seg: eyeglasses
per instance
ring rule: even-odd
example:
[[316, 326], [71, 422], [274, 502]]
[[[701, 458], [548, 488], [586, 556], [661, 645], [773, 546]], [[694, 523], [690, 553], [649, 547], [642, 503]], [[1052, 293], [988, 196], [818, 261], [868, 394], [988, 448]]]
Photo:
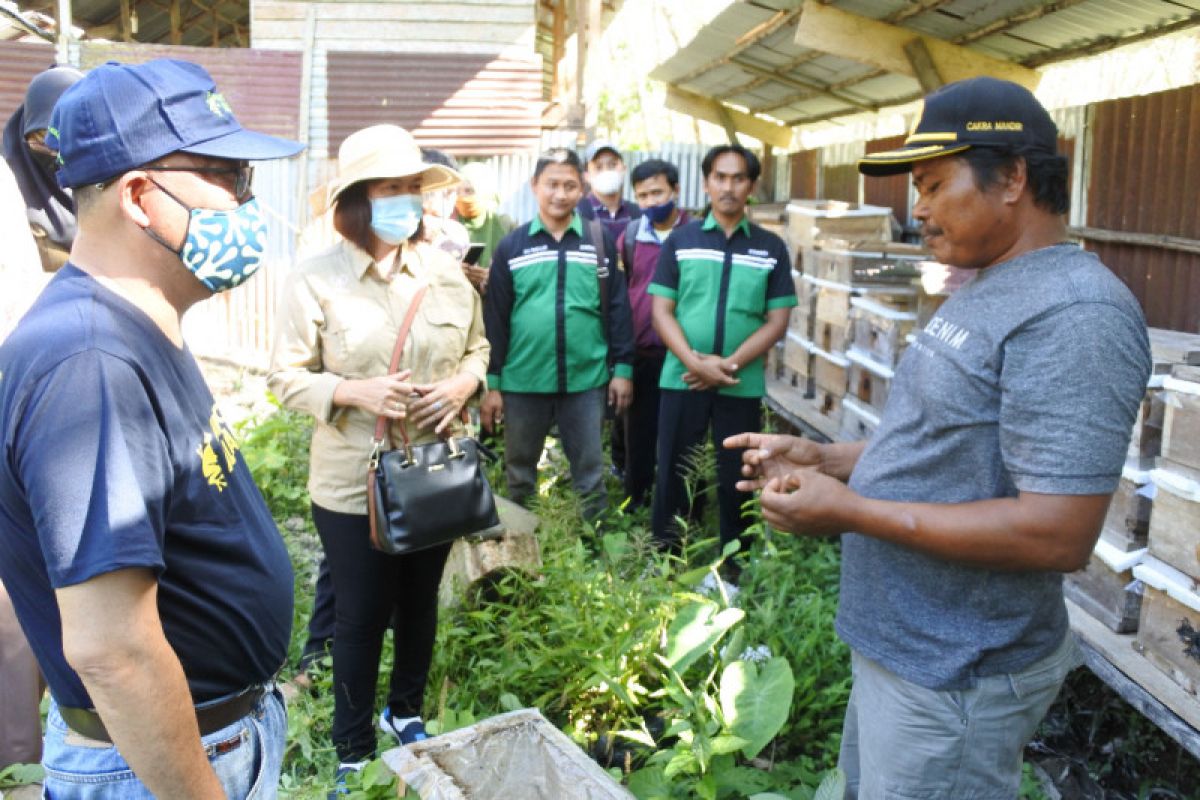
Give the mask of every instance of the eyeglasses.
[[239, 200], [246, 197], [250, 194], [254, 170], [253, 166], [245, 162], [241, 162], [235, 166], [226, 167], [206, 166], [146, 166], [139, 168], [145, 171], [187, 172], [201, 174], [224, 175], [233, 183], [235, 197]]

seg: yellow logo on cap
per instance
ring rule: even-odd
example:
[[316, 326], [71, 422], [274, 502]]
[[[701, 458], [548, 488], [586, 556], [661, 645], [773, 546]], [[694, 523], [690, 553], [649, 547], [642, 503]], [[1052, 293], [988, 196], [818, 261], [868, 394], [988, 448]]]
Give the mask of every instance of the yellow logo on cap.
[[206, 102], [209, 109], [215, 116], [222, 117], [226, 115], [232, 116], [233, 112], [231, 106], [221, 93], [211, 91], [207, 93]]
[[1022, 122], [1018, 121], [969, 121], [965, 126], [967, 131], [1009, 131], [1022, 132], [1024, 127]]

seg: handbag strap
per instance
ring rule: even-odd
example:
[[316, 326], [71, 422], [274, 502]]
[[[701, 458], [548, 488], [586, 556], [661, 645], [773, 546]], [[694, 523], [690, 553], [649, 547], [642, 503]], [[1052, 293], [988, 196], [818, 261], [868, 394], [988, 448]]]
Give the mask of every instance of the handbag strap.
[[[376, 549], [382, 549], [378, 533], [378, 524], [375, 505], [376, 469], [386, 436], [387, 443], [391, 446], [392, 440], [387, 418], [381, 414], [377, 417], [368, 469], [367, 481], [368, 493], [367, 500], [369, 527], [369, 535], [371, 543]], [[421, 301], [428, 287], [422, 285], [414, 295], [400, 327], [387, 374], [395, 374], [398, 369], [405, 342]], [[402, 420], [401, 431], [406, 445], [410, 442]]]
[[[419, 306], [427, 290], [428, 286], [421, 286], [415, 294], [407, 310], [399, 330], [390, 363], [388, 374], [395, 374], [398, 370], [404, 346]], [[380, 414], [377, 418], [373, 439], [373, 448], [381, 448], [386, 441], [389, 447], [393, 447], [390, 428], [388, 420], [384, 415]], [[404, 421], [400, 420], [400, 426], [401, 434], [405, 444], [410, 444]]]

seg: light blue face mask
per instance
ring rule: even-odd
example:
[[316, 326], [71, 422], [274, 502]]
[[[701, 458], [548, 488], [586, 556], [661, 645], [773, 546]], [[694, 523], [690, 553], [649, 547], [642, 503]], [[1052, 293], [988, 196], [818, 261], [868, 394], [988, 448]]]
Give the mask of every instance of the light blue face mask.
[[205, 286], [214, 293], [226, 291], [243, 283], [260, 268], [266, 251], [267, 227], [257, 200], [253, 198], [231, 210], [219, 210], [191, 207], [163, 187], [157, 187], [190, 212], [184, 244], [177, 250], [151, 229], [145, 228], [146, 233], [180, 258], [186, 268]]
[[406, 194], [371, 199], [371, 227], [376, 236], [389, 245], [397, 245], [407, 240], [417, 231], [423, 215], [421, 195]]

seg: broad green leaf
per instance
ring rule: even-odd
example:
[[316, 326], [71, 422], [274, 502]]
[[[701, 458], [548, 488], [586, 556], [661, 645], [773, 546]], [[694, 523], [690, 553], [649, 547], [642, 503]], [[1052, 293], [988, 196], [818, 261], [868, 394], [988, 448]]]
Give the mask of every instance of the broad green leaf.
[[524, 707], [520, 700], [514, 695], [510, 693], [502, 693], [499, 698], [499, 703], [502, 709], [509, 712], [518, 710]]
[[664, 778], [671, 779], [678, 775], [696, 772], [698, 766], [694, 755], [688, 750], [677, 750], [665, 767], [663, 771]]
[[32, 763], [16, 763], [0, 769], [0, 786], [15, 786], [33, 784], [42, 782], [44, 778], [44, 769], [40, 764]]
[[630, 775], [627, 786], [630, 792], [639, 800], [671, 800], [671, 784], [664, 776], [662, 767], [648, 767], [634, 772]]
[[669, 628], [665, 661], [672, 668], [681, 674], [702, 655], [711, 650], [725, 633], [744, 618], [744, 613], [741, 609], [731, 608], [720, 610], [716, 603], [705, 601], [690, 604], [681, 610]]
[[814, 796], [814, 800], [842, 800], [845, 794], [846, 774], [839, 768], [835, 768], [824, 777]]
[[722, 674], [720, 686], [721, 706], [726, 722], [733, 734], [747, 740], [748, 744], [744, 750], [747, 757], [753, 758], [772, 740], [786, 721], [791, 705], [794, 688], [792, 669], [786, 659], [776, 656], [764, 664], [761, 670], [752, 662], [739, 661], [729, 665]]
[[731, 735], [723, 735], [712, 738], [712, 753], [715, 755], [722, 755], [736, 752], [744, 748], [749, 743], [740, 737]]

